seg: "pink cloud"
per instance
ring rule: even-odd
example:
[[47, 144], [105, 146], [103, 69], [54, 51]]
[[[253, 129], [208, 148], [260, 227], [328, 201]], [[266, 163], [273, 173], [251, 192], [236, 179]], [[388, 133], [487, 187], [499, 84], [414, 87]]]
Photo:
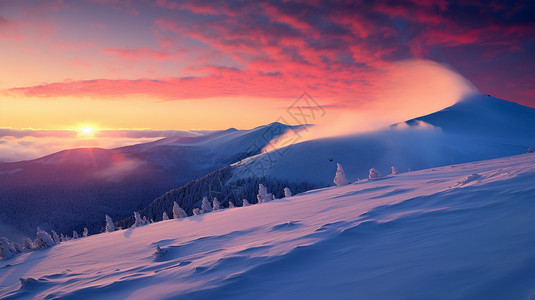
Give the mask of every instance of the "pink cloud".
[[362, 86], [358, 81], [361, 77], [355, 76], [356, 80], [351, 79], [353, 74], [349, 71], [341, 71], [338, 75], [325, 79], [322, 72], [314, 67], [302, 68], [301, 73], [294, 71], [290, 74], [272, 69], [262, 68], [262, 63], [258, 61], [255, 70], [240, 70], [226, 67], [208, 66], [194, 70], [198, 72], [208, 74], [203, 76], [176, 78], [165, 78], [157, 80], [146, 79], [134, 80], [109, 80], [105, 79], [54, 83], [37, 86], [10, 89], [4, 92], [10, 95], [23, 95], [29, 97], [56, 97], [69, 96], [103, 98], [120, 98], [126, 96], [144, 95], [166, 100], [213, 98], [233, 96], [276, 98], [284, 98], [291, 97], [305, 90], [312, 90], [317, 97], [344, 98], [355, 95]]
[[[294, 1], [290, 2], [248, 1], [179, 1], [159, 0], [154, 3], [119, 0], [90, 0], [120, 10], [129, 9], [150, 8], [151, 14], [140, 14], [136, 19], [155, 23], [146, 33], [152, 33], [158, 42], [157, 47], [147, 48], [125, 38], [126, 45], [104, 46], [104, 50], [96, 49], [95, 59], [102, 57], [101, 53], [112, 55], [127, 62], [107, 59], [105, 75], [93, 74], [95, 80], [61, 82], [10, 89], [8, 93], [39, 97], [82, 96], [116, 98], [126, 95], [146, 95], [167, 100], [231, 96], [247, 96], [286, 97], [305, 90], [311, 91], [315, 96], [335, 99], [352, 98], [367, 92], [366, 87], [376, 81], [382, 72], [394, 61], [414, 57], [434, 58], [465, 69], [460, 71], [469, 72], [478, 66], [457, 60], [461, 49], [468, 49], [474, 61], [481, 63], [495, 63], [494, 70], [500, 69], [503, 62], [492, 62], [493, 58], [514, 53], [526, 53], [529, 41], [533, 41], [533, 23], [523, 15], [515, 16], [523, 10], [515, 5], [484, 5], [472, 0], [456, 5], [446, 0], [425, 1], [417, 0], [371, 3], [360, 1]], [[77, 44], [60, 43], [50, 46], [57, 50], [78, 50], [84, 47], [83, 43]], [[169, 62], [180, 63], [180, 74], [169, 73]], [[116, 78], [143, 78], [138, 80], [110, 80], [103, 77], [110, 74]], [[176, 77], [165, 77], [161, 70]], [[135, 75], [129, 74], [128, 70], [137, 70]], [[475, 14], [474, 18], [466, 18], [471, 14]]]

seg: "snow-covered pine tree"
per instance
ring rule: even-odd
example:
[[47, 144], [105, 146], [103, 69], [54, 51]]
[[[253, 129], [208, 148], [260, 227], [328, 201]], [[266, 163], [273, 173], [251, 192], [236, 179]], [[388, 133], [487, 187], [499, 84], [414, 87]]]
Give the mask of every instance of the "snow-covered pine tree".
[[261, 182], [259, 185], [259, 190], [257, 196], [257, 203], [264, 203], [266, 195], [268, 194], [267, 189]]
[[115, 231], [115, 227], [113, 222], [111, 218], [107, 215], [105, 215], [106, 223], [106, 232], [111, 232]]
[[369, 179], [376, 179], [381, 177], [381, 175], [379, 171], [374, 168], [371, 168], [369, 171]]
[[275, 199], [274, 195], [273, 195], [270, 193], [268, 193], [267, 189], [264, 185], [260, 183], [259, 186], [259, 190], [257, 195], [257, 199], [258, 203], [262, 203], [271, 201]]
[[63, 234], [62, 232], [60, 235], [60, 240], [61, 242], [65, 242], [67, 240]]
[[57, 233], [53, 230], [50, 232], [52, 233], [52, 237], [55, 243], [58, 244], [62, 241], [61, 240]]
[[79, 236], [76, 230], [73, 230], [73, 239], [78, 239], [79, 237]]
[[33, 250], [34, 248], [33, 242], [30, 238], [26, 237], [24, 237], [23, 240], [23, 246], [22, 244], [23, 249], [28, 250]]
[[392, 175], [397, 175], [398, 173], [398, 171], [396, 167], [395, 166], [391, 166], [391, 171], [392, 169], [391, 174]]
[[201, 208], [202, 212], [203, 213], [207, 213], [212, 211], [212, 207], [210, 203], [207, 198], [208, 197], [203, 197], [202, 202]]
[[87, 227], [84, 227], [83, 233], [83, 237], [87, 237], [89, 234], [88, 235], [88, 231]]
[[17, 252], [18, 253], [19, 253], [23, 252], [23, 248], [22, 247], [19, 243], [13, 241], [12, 240], [11, 245]]
[[144, 225], [144, 221], [143, 220], [138, 212], [134, 212], [134, 221], [135, 219], [133, 226], [131, 227], [136, 227]]
[[34, 250], [35, 249], [37, 249], [51, 247], [55, 245], [55, 243], [52, 237], [46, 231], [42, 230], [38, 227], [37, 229], [36, 238], [33, 243]]
[[192, 211], [193, 215], [198, 215], [202, 214], [202, 211], [198, 208], [194, 208]]
[[250, 204], [247, 199], [243, 199], [242, 202], [242, 207], [250, 206]]
[[176, 201], [173, 204], [173, 217], [174, 219], [183, 218], [187, 217], [187, 215], [185, 211], [178, 205]]
[[229, 199], [228, 206], [230, 208], [234, 208], [235, 207], [234, 203], [230, 200]]
[[284, 190], [284, 196], [285, 198], [289, 197], [293, 197], [292, 196], [291, 190], [287, 187], [285, 187]]
[[162, 220], [165, 221], [165, 220], [169, 220], [169, 218], [166, 212], [164, 211], [162, 216]]
[[0, 258], [5, 258], [7, 259], [12, 257], [21, 251], [17, 251], [16, 247], [6, 238], [4, 237], [0, 237]]
[[338, 186], [343, 186], [348, 184], [349, 183], [345, 175], [342, 165], [339, 163], [337, 163], [337, 169], [335, 177], [333, 181]]
[[213, 202], [213, 210], [216, 211], [214, 210], [219, 210], [221, 205], [222, 204], [218, 201], [217, 197], [214, 197]]

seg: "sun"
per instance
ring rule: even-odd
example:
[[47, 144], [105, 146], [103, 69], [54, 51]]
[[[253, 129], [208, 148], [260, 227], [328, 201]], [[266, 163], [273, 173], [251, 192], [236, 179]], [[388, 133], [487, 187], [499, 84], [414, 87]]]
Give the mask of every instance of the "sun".
[[94, 129], [92, 127], [86, 126], [81, 128], [80, 127], [80, 132], [85, 135], [89, 135], [93, 133]]

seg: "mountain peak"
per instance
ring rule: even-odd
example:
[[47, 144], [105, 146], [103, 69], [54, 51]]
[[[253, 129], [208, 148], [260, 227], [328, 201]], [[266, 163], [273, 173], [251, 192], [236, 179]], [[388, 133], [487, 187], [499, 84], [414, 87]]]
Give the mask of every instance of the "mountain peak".
[[532, 134], [531, 130], [535, 127], [535, 109], [512, 102], [487, 95], [478, 93], [465, 97], [455, 104], [444, 109], [431, 114], [413, 119], [406, 122], [407, 124], [412, 125], [419, 121], [423, 121], [437, 127], [439, 127], [448, 132], [469, 133], [487, 136], [500, 137], [511, 137], [511, 135], [517, 135], [527, 136]]

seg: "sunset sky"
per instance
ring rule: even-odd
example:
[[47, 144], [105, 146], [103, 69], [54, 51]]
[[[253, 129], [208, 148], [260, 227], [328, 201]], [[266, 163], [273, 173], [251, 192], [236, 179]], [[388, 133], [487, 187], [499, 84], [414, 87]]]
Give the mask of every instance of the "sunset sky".
[[[39, 0], [2, 1], [0, 8], [0, 161], [31, 158], [68, 146], [114, 146], [172, 135], [174, 130], [203, 129], [248, 128], [276, 121], [305, 90], [329, 112], [357, 109], [377, 100], [385, 87], [385, 74], [401, 78], [405, 73], [399, 63], [412, 59], [435, 62], [462, 75], [481, 92], [535, 108], [535, 3], [531, 1], [347, 1], [181, 1], [87, 0], [83, 1]], [[93, 132], [81, 132], [82, 127], [113, 131], [114, 142], [97, 143]], [[430, 76], [414, 74], [414, 82]]]

